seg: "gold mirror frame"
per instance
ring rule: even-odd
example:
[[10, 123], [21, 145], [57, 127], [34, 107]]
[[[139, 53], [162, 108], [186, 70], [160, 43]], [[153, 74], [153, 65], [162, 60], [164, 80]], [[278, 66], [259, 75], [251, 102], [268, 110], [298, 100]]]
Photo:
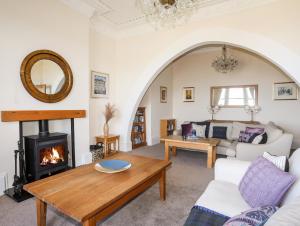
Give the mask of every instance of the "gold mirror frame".
[[[73, 75], [70, 67], [66, 60], [61, 56], [53, 51], [47, 50], [38, 50], [33, 52], [26, 56], [22, 63], [21, 68], [20, 74], [23, 85], [32, 97], [46, 103], [55, 103], [60, 101], [67, 97], [71, 90], [73, 85]], [[63, 72], [65, 77], [65, 82], [60, 91], [54, 94], [46, 94], [39, 91], [35, 86], [31, 78], [31, 70], [34, 64], [40, 60], [49, 60], [59, 65]]]

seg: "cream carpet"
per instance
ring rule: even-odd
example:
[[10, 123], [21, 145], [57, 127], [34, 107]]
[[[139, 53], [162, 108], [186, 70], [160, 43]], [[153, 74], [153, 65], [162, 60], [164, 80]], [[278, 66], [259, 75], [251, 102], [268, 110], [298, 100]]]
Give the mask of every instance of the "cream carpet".
[[[159, 188], [157, 184], [152, 187], [102, 222], [100, 222], [96, 225], [107, 226], [182, 226], [195, 202], [205, 189], [207, 185], [213, 178], [213, 169], [206, 169], [206, 155], [202, 153], [179, 150], [177, 156], [172, 158], [172, 167], [167, 172], [167, 199], [163, 203], [159, 198]], [[0, 199], [0, 226], [32, 226], [36, 225], [36, 220], [35, 203], [33, 198], [20, 203], [16, 203], [7, 197], [3, 195]], [[47, 219], [47, 226], [69, 226], [80, 225], [71, 219], [57, 212], [48, 206]], [[132, 154], [148, 156], [163, 159], [163, 145], [159, 144], [151, 147], [145, 147], [134, 150]]]

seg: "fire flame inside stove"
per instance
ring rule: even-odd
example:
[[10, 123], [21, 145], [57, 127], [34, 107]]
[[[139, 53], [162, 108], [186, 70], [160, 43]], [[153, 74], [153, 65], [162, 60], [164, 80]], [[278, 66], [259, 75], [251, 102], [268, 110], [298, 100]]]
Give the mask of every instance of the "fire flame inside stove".
[[54, 164], [56, 164], [60, 162], [63, 162], [64, 160], [62, 153], [59, 152], [56, 148], [52, 147], [53, 148], [43, 151], [43, 157], [41, 163], [41, 165]]

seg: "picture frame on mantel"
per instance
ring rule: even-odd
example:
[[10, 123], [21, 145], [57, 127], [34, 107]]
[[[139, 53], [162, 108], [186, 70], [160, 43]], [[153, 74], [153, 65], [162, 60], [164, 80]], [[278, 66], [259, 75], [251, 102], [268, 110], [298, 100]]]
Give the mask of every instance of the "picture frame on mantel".
[[91, 97], [96, 98], [108, 98], [109, 96], [109, 74], [100, 72], [92, 71], [91, 72]]
[[163, 86], [161, 86], [160, 89], [160, 103], [167, 103], [167, 87]]
[[277, 82], [279, 83], [274, 83], [273, 90], [273, 100], [298, 100], [299, 90], [299, 88], [297, 84], [293, 82]]
[[194, 102], [194, 92], [195, 88], [193, 87], [183, 87], [183, 102]]

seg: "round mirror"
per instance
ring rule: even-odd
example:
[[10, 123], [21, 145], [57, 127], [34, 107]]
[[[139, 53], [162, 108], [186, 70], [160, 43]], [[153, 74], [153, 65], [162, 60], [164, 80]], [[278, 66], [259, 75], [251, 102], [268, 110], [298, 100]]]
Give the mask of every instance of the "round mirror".
[[68, 95], [71, 90], [73, 81], [72, 72], [68, 64], [61, 56], [56, 53], [52, 51], [46, 50], [40, 50], [32, 53], [27, 56], [24, 60], [21, 67], [21, 76], [22, 82], [27, 91], [35, 98], [39, 100], [44, 102], [51, 103], [57, 102], [63, 99]]
[[35, 87], [41, 92], [45, 94], [56, 94], [61, 90], [65, 80], [65, 77], [62, 69], [57, 64], [52, 61], [48, 60], [39, 60], [32, 66], [31, 73], [31, 79]]

